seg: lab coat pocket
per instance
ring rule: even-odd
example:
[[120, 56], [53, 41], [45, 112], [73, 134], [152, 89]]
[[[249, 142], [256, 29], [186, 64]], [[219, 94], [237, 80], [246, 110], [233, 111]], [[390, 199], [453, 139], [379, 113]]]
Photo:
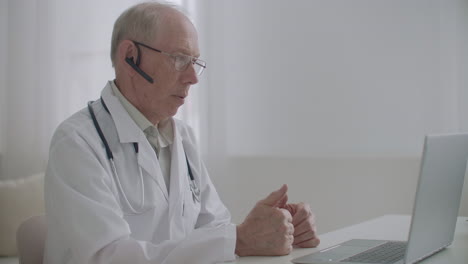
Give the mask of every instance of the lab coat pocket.
[[194, 199], [192, 191], [188, 187], [187, 189], [184, 194], [185, 194], [183, 208], [182, 213], [184, 221], [184, 224], [186, 232], [190, 232], [194, 229], [200, 213], [200, 209], [201, 207], [200, 202], [199, 202], [195, 199]]

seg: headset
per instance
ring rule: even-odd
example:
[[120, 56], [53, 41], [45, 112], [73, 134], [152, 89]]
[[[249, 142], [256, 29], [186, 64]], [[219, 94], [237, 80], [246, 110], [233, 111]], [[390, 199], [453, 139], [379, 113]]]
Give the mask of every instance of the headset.
[[150, 83], [154, 83], [154, 79], [151, 77], [146, 73], [139, 67], [140, 63], [140, 49], [138, 45], [135, 45], [137, 49], [137, 58], [135, 63], [133, 57], [129, 57], [125, 58], [125, 61], [139, 74]]
[[133, 57], [126, 58], [125, 61], [138, 73], [145, 79], [150, 83], [154, 83], [154, 79], [152, 78], [147, 74], [140, 68], [139, 69], [140, 59], [140, 55], [138, 54], [137, 62], [135, 63]]

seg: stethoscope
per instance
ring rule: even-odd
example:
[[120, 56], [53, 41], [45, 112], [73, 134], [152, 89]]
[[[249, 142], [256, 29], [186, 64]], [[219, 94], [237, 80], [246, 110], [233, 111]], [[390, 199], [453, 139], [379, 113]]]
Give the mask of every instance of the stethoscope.
[[[129, 208], [132, 214], [141, 214], [145, 212], [144, 207], [145, 200], [144, 189], [143, 175], [141, 167], [139, 166], [139, 170], [141, 186], [141, 204], [139, 210], [137, 210], [132, 206], [127, 197], [120, 182], [117, 172], [113, 156], [113, 154], [105, 137], [98, 122], [92, 107], [92, 101], [90, 101], [87, 106], [92, 119], [94, 125], [103, 144], [105, 148], [107, 157], [111, 165], [112, 170], [115, 181], [118, 188]], [[200, 202], [200, 191], [196, 183], [186, 154], [185, 154], [189, 177], [190, 181], [189, 182], [190, 189], [192, 193], [192, 197], [194, 202]], [[136, 156], [139, 152], [139, 147], [137, 142], [134, 142], [133, 145]], [[110, 112], [107, 107], [104, 101], [101, 96], [100, 100], [106, 112], [110, 114]]]

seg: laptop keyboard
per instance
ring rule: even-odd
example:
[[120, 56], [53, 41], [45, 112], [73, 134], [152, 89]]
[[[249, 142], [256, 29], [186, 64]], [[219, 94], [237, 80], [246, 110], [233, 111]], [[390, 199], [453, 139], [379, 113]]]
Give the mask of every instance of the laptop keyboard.
[[368, 250], [347, 258], [340, 261], [341, 262], [367, 263], [380, 263], [389, 264], [394, 263], [403, 258], [405, 254], [407, 242], [397, 241], [390, 241], [383, 244]]

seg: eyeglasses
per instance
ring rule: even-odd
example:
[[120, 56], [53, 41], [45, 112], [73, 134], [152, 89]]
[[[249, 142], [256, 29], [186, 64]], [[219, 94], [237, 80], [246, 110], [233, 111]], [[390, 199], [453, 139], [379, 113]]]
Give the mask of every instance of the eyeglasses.
[[194, 57], [187, 55], [181, 54], [175, 53], [177, 54], [171, 54], [151, 47], [145, 44], [139, 42], [133, 41], [133, 42], [136, 46], [140, 45], [153, 51], [159, 52], [172, 58], [174, 62], [175, 69], [178, 71], [185, 71], [188, 67], [191, 62], [193, 66], [196, 73], [196, 74], [200, 76], [206, 67], [206, 62], [195, 57]]

